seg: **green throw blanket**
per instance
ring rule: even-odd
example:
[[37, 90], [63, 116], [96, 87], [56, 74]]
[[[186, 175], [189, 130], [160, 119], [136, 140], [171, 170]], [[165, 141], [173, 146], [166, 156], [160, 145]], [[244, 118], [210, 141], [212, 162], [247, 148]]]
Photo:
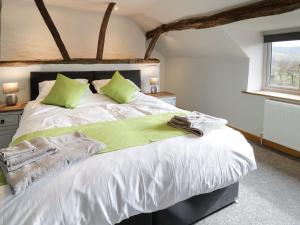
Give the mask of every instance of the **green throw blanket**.
[[[174, 115], [177, 115], [181, 113], [165, 113], [161, 114], [139, 117], [121, 120], [100, 122], [91, 124], [68, 127], [47, 129], [45, 130], [35, 132], [21, 136], [15, 140], [11, 145], [15, 145], [23, 141], [32, 139], [38, 137], [53, 137], [76, 131], [82, 132], [90, 138], [101, 141], [108, 146], [101, 153], [109, 152], [126, 148], [144, 145], [154, 142], [170, 138], [187, 134], [187, 132], [168, 126], [167, 123]], [[6, 184], [2, 171], [0, 169], [0, 186]]]

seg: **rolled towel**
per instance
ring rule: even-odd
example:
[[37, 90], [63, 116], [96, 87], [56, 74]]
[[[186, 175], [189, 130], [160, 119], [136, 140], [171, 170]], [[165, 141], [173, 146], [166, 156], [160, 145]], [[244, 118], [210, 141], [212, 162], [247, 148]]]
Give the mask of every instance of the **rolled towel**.
[[51, 146], [55, 146], [56, 152], [41, 159], [32, 163], [26, 165], [12, 172], [3, 171], [6, 178], [7, 182], [10, 186], [14, 194], [16, 194], [26, 189], [30, 185], [51, 173], [56, 172], [65, 168], [70, 165], [83, 160], [99, 152], [107, 146], [101, 142], [93, 140], [88, 138], [84, 135], [76, 131], [75, 133], [63, 135], [62, 136], [46, 138]]

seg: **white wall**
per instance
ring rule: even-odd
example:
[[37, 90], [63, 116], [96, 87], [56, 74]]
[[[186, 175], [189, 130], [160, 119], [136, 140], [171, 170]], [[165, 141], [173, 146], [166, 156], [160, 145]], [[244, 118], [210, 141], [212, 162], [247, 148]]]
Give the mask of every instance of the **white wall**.
[[[61, 57], [56, 45], [37, 8], [33, 2], [16, 0], [3, 0], [2, 21], [1, 60], [48, 59], [56, 59]], [[103, 14], [92, 12], [82, 11], [71, 9], [47, 6], [48, 10], [56, 25], [71, 57], [76, 58], [95, 58], [99, 32]], [[104, 58], [134, 58], [143, 57], [145, 50], [145, 37], [144, 32], [131, 18], [124, 16], [117, 16], [113, 14], [109, 22], [106, 39], [104, 53]]]
[[[4, 0], [2, 12], [1, 52], [1, 60], [19, 60], [42, 59], [55, 59], [62, 58], [53, 39], [41, 16], [33, 2], [16, 0]], [[95, 58], [100, 26], [102, 21], [103, 14], [94, 12], [82, 11], [74, 9], [55, 7], [47, 5], [49, 12], [57, 27], [71, 57], [76, 58]], [[135, 64], [103, 65], [99, 64], [95, 65], [36, 65], [21, 67], [0, 67], [0, 91], [2, 94], [2, 83], [7, 82], [19, 82], [20, 86], [20, 91], [18, 95], [21, 103], [29, 100], [29, 77], [30, 71], [56, 71], [79, 70], [115, 70], [140, 69], [142, 73], [142, 90], [149, 93], [149, 77], [155, 76], [159, 77], [161, 72], [164, 73], [164, 56], [155, 50], [154, 55], [162, 61], [161, 66], [158, 64]], [[143, 30], [131, 18], [124, 16], [117, 16], [113, 14], [110, 19], [107, 31], [104, 53], [104, 58], [109, 59], [143, 58], [146, 48], [145, 35]], [[0, 103], [4, 102], [4, 96], [0, 95]]]
[[163, 90], [165, 90], [166, 80], [165, 82], [166, 65], [166, 59], [164, 55], [163, 55], [158, 51], [154, 49], [153, 54], [152, 52], [152, 57], [154, 58], [158, 58], [160, 61], [160, 69], [159, 74], [152, 74], [152, 77], [159, 77], [160, 79], [160, 83], [158, 87], [158, 91]]
[[248, 79], [247, 83], [243, 89], [251, 91], [256, 90], [261, 90], [263, 81], [263, 57], [264, 51], [263, 38], [263, 34], [259, 31], [249, 30], [246, 28], [235, 27], [234, 25], [228, 25], [224, 26], [224, 30], [240, 48], [245, 54], [249, 59], [249, 64]]
[[190, 58], [166, 58], [166, 66], [165, 87], [167, 91], [174, 92], [177, 96], [178, 106], [190, 110], [197, 110], [201, 112], [221, 117], [228, 119], [230, 125], [260, 136], [262, 130], [264, 98], [240, 93], [247, 84], [249, 67], [248, 59], [241, 58], [221, 57], [208, 57]]
[[[245, 89], [255, 89], [261, 85], [262, 57], [262, 37], [258, 31], [250, 31], [235, 27], [228, 26], [200, 31], [182, 31], [172, 35], [162, 36], [157, 49], [161, 50], [168, 58], [156, 51], [152, 54], [161, 60], [160, 68], [156, 65], [38, 65], [26, 67], [8, 68], [0, 68], [0, 82], [19, 81], [22, 86], [18, 97], [23, 101], [27, 101], [29, 97], [29, 71], [76, 70], [136, 69], [141, 67], [143, 75], [143, 90], [148, 92], [148, 77], [161, 75], [161, 89], [177, 93], [179, 107], [197, 110], [214, 115], [227, 118], [232, 125], [254, 134], [259, 135], [262, 129], [263, 109], [263, 97], [244, 95], [240, 92]], [[33, 2], [16, 0], [3, 0], [2, 21], [1, 60], [34, 59], [55, 59], [61, 57], [50, 33]], [[103, 14], [51, 6], [47, 6], [71, 57], [95, 57], [98, 36]], [[125, 16], [117, 16], [113, 14], [109, 23], [104, 52], [104, 58], [140, 58], [144, 56], [146, 44], [143, 30], [131, 19]]]
[[[190, 36], [185, 30], [178, 34], [170, 34], [162, 39], [159, 45], [161, 51], [167, 56], [166, 61], [166, 72], [161, 79], [164, 85], [163, 88], [177, 95], [178, 102], [178, 106], [186, 109], [199, 111], [228, 119], [230, 125], [248, 132], [259, 136], [262, 131], [263, 121], [264, 101], [264, 97], [246, 95], [240, 92], [244, 90], [260, 90], [262, 86], [263, 58], [263, 37], [261, 31], [250, 30], [245, 27], [240, 27], [235, 24], [199, 31], [191, 31]], [[176, 42], [179, 37], [179, 44]]]
[[246, 55], [237, 43], [233, 41], [230, 35], [221, 27], [213, 27], [215, 28], [201, 29], [199, 30], [195, 29], [180, 31], [173, 31], [163, 34], [159, 39], [157, 44], [157, 48], [167, 57], [198, 57], [210, 55], [217, 56], [247, 57]]

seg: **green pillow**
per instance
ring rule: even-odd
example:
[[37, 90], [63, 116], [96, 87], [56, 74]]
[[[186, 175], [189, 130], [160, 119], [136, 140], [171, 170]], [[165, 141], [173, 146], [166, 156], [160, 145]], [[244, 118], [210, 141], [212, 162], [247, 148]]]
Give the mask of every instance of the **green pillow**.
[[119, 72], [120, 71], [116, 71], [113, 76], [109, 83], [102, 87], [101, 89], [105, 95], [109, 96], [110, 97], [114, 100], [119, 103], [127, 103], [131, 101], [135, 93], [140, 90], [136, 85], [129, 81], [124, 78]]
[[56, 81], [46, 98], [41, 102], [44, 104], [61, 106], [67, 108], [75, 108], [77, 105], [81, 97], [89, 86], [88, 84], [83, 84], [75, 80], [69, 78], [61, 74], [58, 74], [57, 77]]

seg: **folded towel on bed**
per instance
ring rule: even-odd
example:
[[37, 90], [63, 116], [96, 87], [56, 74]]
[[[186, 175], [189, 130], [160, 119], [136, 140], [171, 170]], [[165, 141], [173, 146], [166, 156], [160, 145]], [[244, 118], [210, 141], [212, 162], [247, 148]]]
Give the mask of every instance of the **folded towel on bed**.
[[0, 163], [2, 168], [8, 172], [10, 172], [20, 168], [26, 165], [41, 159], [46, 156], [52, 154], [56, 151], [56, 148], [50, 144], [48, 140], [45, 138], [36, 138], [29, 141], [25, 141], [18, 144], [18, 145], [0, 150]]
[[1, 149], [0, 152], [0, 160], [3, 161], [7, 160], [8, 158], [12, 158], [21, 156], [27, 153], [30, 153], [37, 149], [36, 148], [36, 147], [32, 145], [29, 141], [23, 141], [17, 145], [10, 147]]
[[3, 170], [7, 183], [9, 184], [14, 194], [16, 194], [24, 190], [33, 183], [50, 174], [65, 168], [69, 165], [83, 160], [97, 153], [102, 150], [106, 147], [103, 143], [88, 138], [84, 135], [78, 132], [73, 133], [60, 136], [56, 137], [48, 137], [44, 138], [50, 145], [55, 147], [56, 151], [54, 154], [48, 155], [39, 160], [32, 163], [26, 165], [14, 171], [10, 172]]
[[6, 161], [0, 161], [0, 162], [2, 166], [0, 166], [8, 172], [11, 172], [16, 170], [24, 166], [34, 162], [42, 159], [49, 155], [50, 155], [56, 152], [58, 150], [55, 148], [47, 148], [49, 149], [45, 149], [32, 152], [32, 154], [26, 154], [26, 155], [15, 158], [9, 159]]
[[208, 133], [213, 130], [218, 129], [226, 125], [227, 124], [227, 120], [210, 116], [199, 112], [194, 111], [190, 113], [185, 115], [179, 116], [181, 115], [175, 115], [168, 123], [168, 125], [179, 129], [183, 129], [184, 130], [195, 134], [199, 136], [203, 136], [203, 135]]

